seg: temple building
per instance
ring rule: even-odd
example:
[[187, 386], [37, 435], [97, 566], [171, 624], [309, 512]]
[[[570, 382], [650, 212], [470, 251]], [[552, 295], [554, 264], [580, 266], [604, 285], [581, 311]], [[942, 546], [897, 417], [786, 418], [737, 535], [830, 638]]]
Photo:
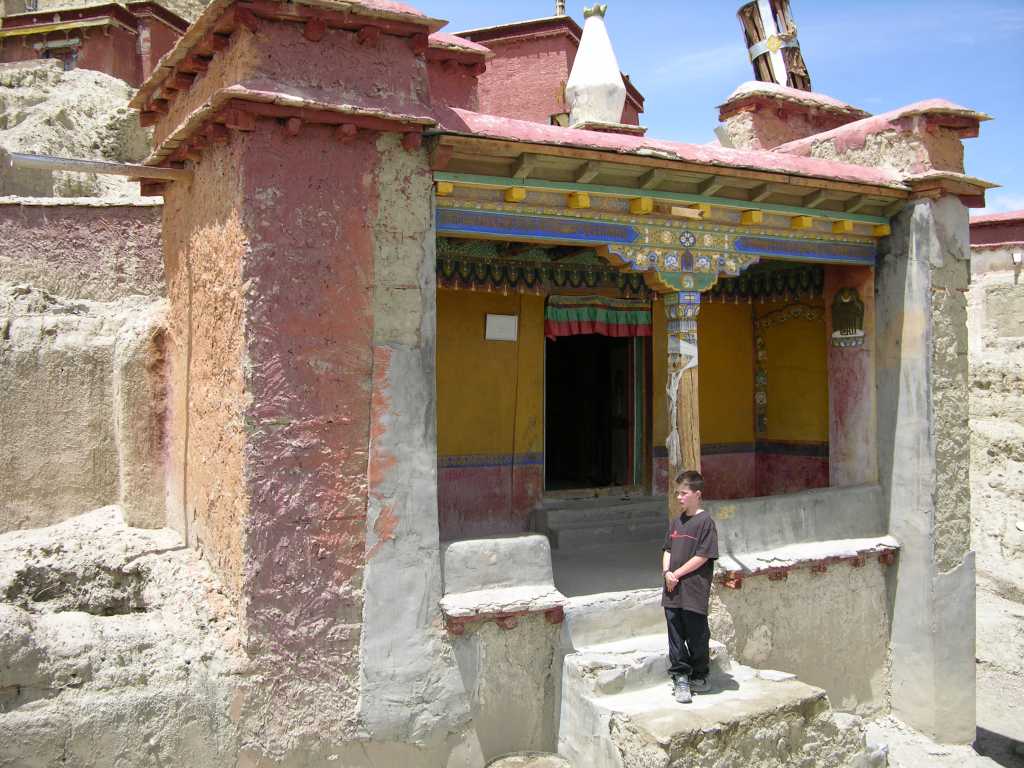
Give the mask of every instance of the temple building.
[[38, 2], [21, 2], [5, 4], [5, 13], [0, 20], [0, 63], [24, 62], [40, 59], [55, 59], [61, 61], [65, 69], [83, 68], [107, 73], [137, 87], [150, 76], [158, 60], [173, 47], [188, 26], [188, 22], [160, 3], [144, 0], [138, 2], [76, 5], [38, 8]]
[[[162, 242], [168, 304], [159, 357], [146, 380], [162, 392], [143, 439], [121, 452], [123, 477], [160, 491], [121, 502], [129, 525], [167, 524], [217, 577], [243, 663], [206, 683], [211, 707], [231, 724], [197, 738], [210, 765], [482, 766], [508, 752], [546, 750], [582, 766], [685, 765], [852, 765], [868, 756], [861, 719], [891, 712], [937, 739], [965, 743], [974, 739], [974, 557], [962, 510], [969, 506], [967, 396], [968, 213], [993, 185], [964, 172], [962, 139], [975, 137], [987, 115], [937, 98], [876, 115], [813, 91], [786, 0], [747, 3], [739, 15], [757, 81], [740, 85], [719, 107], [718, 141], [700, 146], [645, 135], [642, 94], [620, 71], [602, 4], [585, 10], [583, 27], [564, 15], [446, 35], [443, 20], [384, 0], [220, 0], [209, 5], [145, 78], [131, 104], [153, 131], [153, 149], [140, 176], [143, 194], [162, 197]], [[711, 615], [720, 698], [714, 707], [678, 712], [668, 702], [657, 563], [678, 472], [700, 468], [722, 543]]]

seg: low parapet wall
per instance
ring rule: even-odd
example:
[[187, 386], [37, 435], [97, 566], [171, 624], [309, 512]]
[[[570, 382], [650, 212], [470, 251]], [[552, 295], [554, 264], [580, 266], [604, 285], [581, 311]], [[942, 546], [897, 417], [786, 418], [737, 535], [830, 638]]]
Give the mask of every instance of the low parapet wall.
[[723, 501], [707, 501], [705, 505], [715, 518], [719, 532], [719, 547], [722, 555], [742, 554], [809, 542], [852, 539], [881, 536], [887, 533], [879, 486], [866, 485], [844, 488], [819, 489], [784, 495]]

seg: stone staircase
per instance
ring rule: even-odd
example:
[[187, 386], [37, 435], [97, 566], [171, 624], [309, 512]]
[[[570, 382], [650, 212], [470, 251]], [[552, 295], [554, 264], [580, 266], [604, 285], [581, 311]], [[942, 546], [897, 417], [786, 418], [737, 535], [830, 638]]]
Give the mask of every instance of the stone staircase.
[[801, 683], [788, 673], [749, 668], [732, 661], [724, 645], [712, 641], [711, 693], [694, 696], [693, 704], [682, 705], [674, 701], [666, 671], [668, 663], [664, 621], [658, 589], [585, 596], [569, 600], [562, 636], [564, 656], [561, 680], [561, 709], [558, 752], [574, 765], [594, 768], [684, 768], [736, 766], [746, 768], [873, 766], [886, 764], [866, 757], [863, 725], [858, 717], [832, 712], [824, 690]]
[[585, 498], [547, 498], [534, 513], [533, 530], [548, 536], [552, 549], [584, 549], [592, 546], [607, 545], [608, 541], [659, 541], [665, 534], [667, 523], [666, 498], [662, 496], [635, 496], [631, 497], [608, 496]]

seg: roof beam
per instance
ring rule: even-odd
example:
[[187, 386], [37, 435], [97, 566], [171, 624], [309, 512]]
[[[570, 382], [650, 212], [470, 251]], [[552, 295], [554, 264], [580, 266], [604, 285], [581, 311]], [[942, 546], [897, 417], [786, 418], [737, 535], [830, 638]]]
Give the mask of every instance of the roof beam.
[[869, 197], [865, 195], [859, 195], [855, 197], [845, 206], [844, 211], [848, 213], [856, 213], [869, 203]]
[[772, 194], [773, 190], [772, 185], [766, 183], [757, 186], [751, 189], [751, 202], [762, 202], [768, 198]]
[[657, 168], [653, 168], [645, 173], [641, 178], [641, 188], [647, 190], [656, 189], [668, 174], [663, 169]]
[[532, 172], [536, 164], [537, 156], [529, 153], [523, 153], [517, 158], [512, 175], [513, 178], [522, 179], [528, 178]]
[[697, 190], [700, 195], [711, 196], [715, 195], [720, 189], [725, 186], [726, 181], [723, 177], [717, 176], [713, 176], [698, 184]]
[[588, 161], [578, 171], [575, 179], [576, 183], [590, 183], [598, 176], [602, 169], [601, 163], [597, 161]]
[[[796, 205], [762, 202], [754, 204], [750, 201], [731, 198], [702, 196], [690, 193], [655, 190], [639, 196], [637, 187], [624, 187], [595, 184], [579, 184], [569, 181], [551, 181], [540, 179], [517, 179], [460, 173], [434, 172], [434, 181], [449, 181], [461, 186], [504, 190], [510, 187], [521, 187], [531, 190], [558, 191], [570, 195], [576, 194], [578, 203], [585, 197], [613, 197], [630, 200], [640, 197], [649, 197], [657, 201], [672, 203], [678, 206], [709, 206], [744, 210], [757, 209], [767, 212], [792, 216], [808, 216], [829, 221], [845, 219], [863, 223], [878, 224], [887, 222], [884, 217], [876, 215], [854, 214], [826, 209], [811, 209]], [[582, 204], [573, 207], [587, 207]], [[904, 201], [899, 201], [900, 206], [904, 205]]]
[[815, 191], [803, 198], [802, 203], [803, 207], [814, 209], [818, 208], [828, 197], [828, 194], [826, 190], [820, 189]]

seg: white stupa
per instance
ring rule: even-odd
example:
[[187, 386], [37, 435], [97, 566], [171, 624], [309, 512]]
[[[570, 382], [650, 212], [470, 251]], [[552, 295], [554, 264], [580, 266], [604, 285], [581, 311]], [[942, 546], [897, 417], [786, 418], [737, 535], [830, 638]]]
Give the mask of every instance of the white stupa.
[[626, 96], [626, 89], [604, 20], [608, 5], [598, 4], [584, 10], [585, 23], [580, 43], [566, 87], [566, 99], [570, 109], [570, 127], [576, 127], [591, 124], [601, 124], [612, 125], [620, 123]]

